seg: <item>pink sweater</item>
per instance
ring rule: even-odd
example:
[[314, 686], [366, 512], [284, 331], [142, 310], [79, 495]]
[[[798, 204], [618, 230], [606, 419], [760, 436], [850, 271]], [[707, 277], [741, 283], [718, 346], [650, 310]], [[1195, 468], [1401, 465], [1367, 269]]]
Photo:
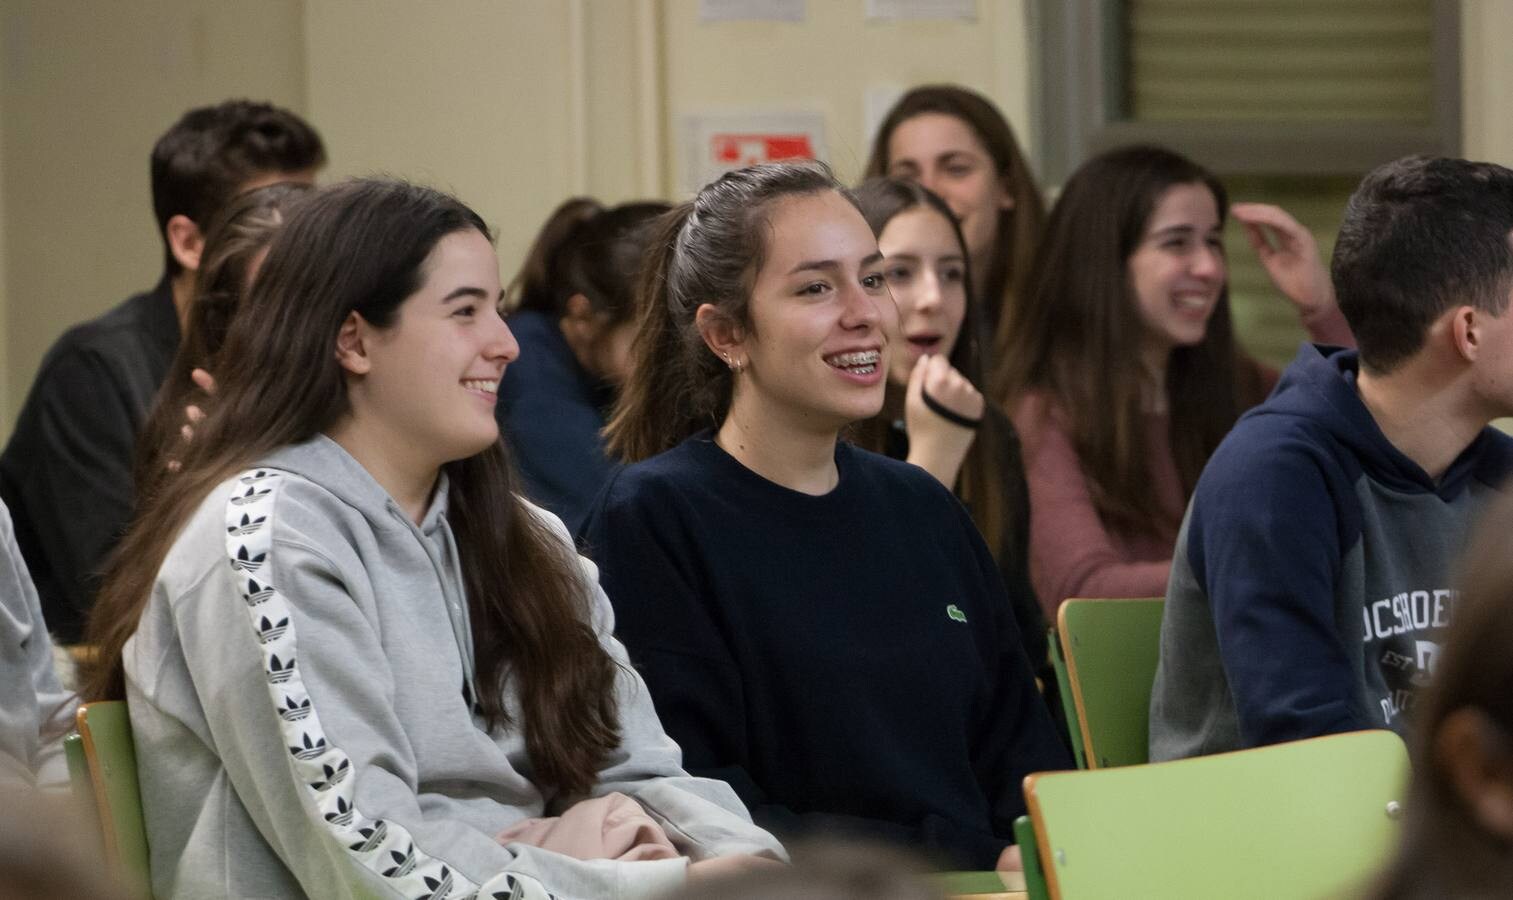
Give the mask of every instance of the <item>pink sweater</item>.
[[[1068, 597], [1148, 597], [1164, 595], [1177, 529], [1175, 524], [1144, 534], [1122, 536], [1105, 528], [1096, 510], [1062, 415], [1042, 392], [1032, 392], [1023, 397], [1011, 416], [1021, 441], [1030, 504], [1029, 567], [1031, 582], [1049, 623], [1055, 622], [1058, 606]], [[1145, 416], [1145, 437], [1150, 476], [1163, 517], [1178, 523], [1186, 503], [1170, 445], [1168, 415], [1153, 414]]]
[[[1061, 412], [1043, 392], [1031, 391], [1021, 398], [1011, 415], [1021, 441], [1030, 502], [1029, 569], [1031, 582], [1049, 623], [1056, 623], [1056, 611], [1065, 599], [1074, 597], [1107, 598], [1164, 596], [1178, 528], [1187, 503], [1170, 444], [1169, 415], [1155, 413], [1145, 416], [1145, 442], [1149, 476], [1165, 525], [1144, 534], [1121, 536], [1106, 529], [1096, 511]], [[1314, 342], [1354, 346], [1354, 339], [1337, 307], [1305, 324]], [[1262, 365], [1263, 398], [1275, 385], [1280, 373]]]

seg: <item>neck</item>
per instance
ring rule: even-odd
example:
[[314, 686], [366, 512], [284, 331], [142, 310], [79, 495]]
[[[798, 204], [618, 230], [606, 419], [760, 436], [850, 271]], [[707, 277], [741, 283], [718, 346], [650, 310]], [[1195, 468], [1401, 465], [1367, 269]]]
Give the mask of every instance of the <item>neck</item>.
[[815, 496], [825, 495], [836, 487], [839, 477], [834, 458], [838, 430], [833, 428], [806, 426], [769, 413], [753, 402], [743, 402], [743, 392], [738, 390], [727, 415], [716, 436], [717, 443], [740, 463], [763, 478], [790, 489]]
[[1420, 354], [1389, 374], [1375, 374], [1362, 365], [1356, 379], [1359, 396], [1385, 437], [1401, 452], [1416, 463], [1436, 482], [1494, 416], [1480, 406], [1466, 382], [1464, 372]]
[[182, 334], [187, 325], [188, 313], [193, 300], [193, 292], [196, 272], [185, 269], [171, 277], [170, 282], [173, 302]]
[[429, 505], [439, 473], [439, 467], [406, 457], [404, 450], [406, 443], [400, 435], [377, 434], [374, 427], [365, 427], [348, 414], [326, 433], [350, 454], [396, 502], [409, 519], [419, 525]]

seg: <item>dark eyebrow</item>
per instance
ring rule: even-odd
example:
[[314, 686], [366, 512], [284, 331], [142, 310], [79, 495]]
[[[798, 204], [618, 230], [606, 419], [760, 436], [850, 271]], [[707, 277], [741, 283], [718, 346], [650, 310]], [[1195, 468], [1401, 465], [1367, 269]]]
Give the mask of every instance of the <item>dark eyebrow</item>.
[[486, 292], [481, 288], [469, 286], [466, 286], [457, 288], [441, 299], [441, 303], [449, 303], [462, 298], [473, 298], [481, 300], [487, 300], [488, 296]]
[[949, 150], [938, 155], [937, 160], [941, 163], [948, 163], [959, 157], [966, 161], [970, 161], [975, 162], [981, 160], [981, 156], [969, 150]]
[[[1177, 236], [1186, 236], [1196, 233], [1199, 229], [1195, 226], [1187, 224], [1179, 224], [1157, 229], [1152, 232], [1152, 237]], [[1210, 234], [1222, 234], [1222, 227], [1216, 225], [1206, 233]]]
[[[800, 272], [813, 270], [822, 271], [833, 271], [841, 269], [841, 264], [835, 260], [808, 260], [799, 263], [790, 270], [789, 276]], [[883, 259], [882, 253], [876, 251], [860, 260], [860, 267], [865, 268]]]

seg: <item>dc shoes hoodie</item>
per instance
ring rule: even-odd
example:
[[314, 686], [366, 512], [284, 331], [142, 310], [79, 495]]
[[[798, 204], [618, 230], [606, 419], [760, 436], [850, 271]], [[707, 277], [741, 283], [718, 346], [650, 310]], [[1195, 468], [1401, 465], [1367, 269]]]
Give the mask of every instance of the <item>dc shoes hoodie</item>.
[[[283, 449], [211, 492], [177, 539], [159, 573], [138, 631], [125, 647], [128, 698], [138, 754], [156, 897], [641, 898], [682, 882], [686, 861], [581, 861], [521, 844], [499, 845], [492, 836], [523, 818], [554, 814], [565, 799], [543, 794], [531, 778], [531, 764], [519, 729], [486, 732], [472, 710], [473, 649], [457, 549], [446, 515], [446, 484], [440, 484], [420, 526], [415, 525], [361, 466], [329, 438]], [[636, 799], [690, 858], [749, 852], [782, 858], [778, 842], [755, 826], [727, 784], [685, 775], [677, 746], [664, 733], [643, 684], [612, 635], [612, 615], [591, 562], [579, 560], [594, 627], [621, 670], [617, 686], [623, 744], [601, 771], [594, 795], [618, 791]]]
[[1450, 576], [1477, 514], [1513, 468], [1513, 439], [1486, 427], [1437, 482], [1387, 440], [1358, 396], [1356, 352], [1304, 345], [1268, 400], [1242, 417], [1208, 462], [1192, 498], [1175, 549], [1150, 712], [1150, 755], [1153, 760], [1181, 758], [1359, 729], [1385, 728], [1404, 733], [1416, 690], [1432, 675], [1443, 632], [1453, 618], [1456, 599]]

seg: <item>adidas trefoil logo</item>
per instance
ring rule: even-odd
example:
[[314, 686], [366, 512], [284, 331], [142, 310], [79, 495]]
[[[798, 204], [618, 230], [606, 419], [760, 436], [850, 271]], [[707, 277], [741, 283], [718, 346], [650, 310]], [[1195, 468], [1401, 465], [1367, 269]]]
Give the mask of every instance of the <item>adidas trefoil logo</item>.
[[378, 848], [388, 836], [388, 826], [382, 819], [374, 821], [371, 827], [363, 827], [358, 829], [358, 833], [364, 839], [358, 843], [349, 845], [349, 849], [358, 853], [365, 853], [370, 852]]
[[436, 877], [425, 876], [423, 880], [430, 893], [419, 896], [416, 900], [444, 900], [451, 892], [454, 880], [452, 874], [448, 868], [443, 865]]
[[289, 617], [282, 618], [275, 622], [270, 621], [265, 615], [260, 621], [257, 630], [257, 635], [260, 642], [266, 644], [278, 639], [288, 631]]
[[248, 488], [246, 492], [240, 495], [233, 497], [230, 502], [234, 505], [241, 506], [256, 503], [271, 493], [271, 489], [258, 490], [255, 485]]
[[246, 604], [250, 607], [259, 605], [265, 602], [273, 596], [275, 592], [271, 586], [263, 586], [249, 577], [245, 599]]
[[281, 718], [289, 722], [294, 722], [302, 720], [308, 717], [311, 711], [311, 704], [308, 698], [297, 703], [293, 697], [286, 697], [284, 705], [278, 711]]
[[269, 683], [278, 684], [287, 682], [295, 672], [295, 658], [291, 657], [286, 664], [282, 662], [275, 653], [269, 660], [267, 675]]
[[244, 536], [249, 535], [259, 530], [266, 521], [266, 516], [260, 516], [254, 519], [249, 517], [247, 514], [243, 514], [238, 525], [232, 526], [227, 529], [228, 533], [239, 536]]
[[255, 556], [249, 554], [246, 546], [242, 545], [238, 549], [236, 557], [230, 561], [231, 566], [237, 571], [254, 572], [262, 566], [266, 559], [266, 553], [260, 553]]
[[243, 484], [251, 485], [268, 478], [274, 477], [273, 473], [260, 469], [246, 475], [240, 477], [239, 481]]
[[312, 788], [319, 792], [325, 791], [344, 781], [350, 770], [350, 761], [343, 759], [337, 766], [323, 765], [324, 779], [311, 784]]
[[292, 755], [298, 759], [307, 761], [317, 758], [326, 752], [326, 743], [323, 737], [312, 742], [309, 734], [305, 732], [302, 736], [303, 747], [298, 746], [289, 748]]
[[384, 870], [382, 874], [386, 877], [392, 879], [406, 876], [412, 872], [416, 865], [414, 845], [410, 844], [405, 849], [403, 853], [396, 851], [390, 851], [390, 857], [397, 863], [394, 867]]
[[351, 824], [354, 814], [352, 807], [341, 797], [337, 797], [337, 808], [335, 812], [325, 813], [324, 818], [328, 823], [341, 827], [345, 827]]

